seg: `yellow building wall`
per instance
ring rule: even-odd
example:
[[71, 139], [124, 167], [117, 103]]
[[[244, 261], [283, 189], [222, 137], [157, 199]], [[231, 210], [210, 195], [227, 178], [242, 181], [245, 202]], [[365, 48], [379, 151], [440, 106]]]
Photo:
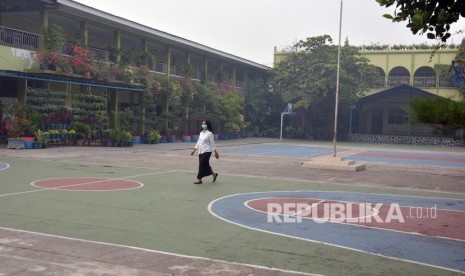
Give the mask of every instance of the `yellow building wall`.
[[432, 49], [428, 49], [422, 50], [418, 49], [407, 50], [361, 50], [360, 54], [368, 59], [371, 64], [381, 68], [384, 70], [386, 75], [388, 75], [391, 69], [399, 66], [407, 69], [412, 77], [416, 70], [421, 67], [426, 66], [434, 69], [435, 64], [445, 64], [449, 65], [456, 56], [458, 49], [439, 49], [434, 54]]
[[[450, 65], [453, 59], [454, 59], [459, 49], [438, 49], [433, 54], [433, 49], [406, 49], [402, 50], [360, 50], [360, 54], [368, 59], [370, 64], [374, 65], [384, 70], [386, 78], [388, 77], [391, 70], [396, 67], [403, 67], [409, 71], [411, 79], [409, 84], [413, 87], [413, 78], [416, 70], [425, 66], [434, 69], [436, 64], [443, 64]], [[426, 88], [422, 87], [421, 89], [430, 93], [455, 100], [462, 100], [463, 98], [455, 87], [436, 87]], [[278, 51], [275, 46], [274, 53], [274, 65], [285, 59], [291, 52], [282, 50]], [[382, 87], [370, 88], [369, 90], [364, 92], [364, 97], [387, 89], [388, 87]]]

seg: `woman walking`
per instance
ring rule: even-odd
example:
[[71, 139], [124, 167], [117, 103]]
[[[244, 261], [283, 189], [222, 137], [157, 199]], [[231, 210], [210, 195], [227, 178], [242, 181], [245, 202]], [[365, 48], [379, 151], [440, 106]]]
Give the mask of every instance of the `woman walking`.
[[218, 176], [218, 173], [214, 173], [209, 163], [212, 152], [216, 153], [215, 154], [215, 158], [219, 159], [219, 155], [215, 147], [214, 136], [212, 132], [212, 127], [210, 121], [202, 121], [202, 129], [203, 129], [200, 133], [199, 138], [191, 154], [192, 157], [197, 149], [199, 152], [199, 167], [197, 177], [197, 181], [194, 182], [194, 184], [202, 184], [202, 178], [206, 176], [213, 175], [213, 182], [215, 182]]

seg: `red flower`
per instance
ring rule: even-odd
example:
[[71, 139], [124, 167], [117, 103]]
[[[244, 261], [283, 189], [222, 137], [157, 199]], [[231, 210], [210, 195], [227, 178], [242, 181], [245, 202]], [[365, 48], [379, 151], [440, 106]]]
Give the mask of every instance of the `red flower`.
[[74, 72], [82, 74], [87, 73], [89, 73], [93, 71], [93, 64], [94, 60], [92, 55], [91, 55], [90, 51], [78, 45], [74, 45], [73, 48], [73, 53], [71, 59], [71, 65], [74, 71]]
[[49, 65], [52, 64], [56, 65], [59, 58], [59, 53], [58, 53], [54, 51], [42, 51], [37, 54], [37, 56], [39, 64], [45, 65]]

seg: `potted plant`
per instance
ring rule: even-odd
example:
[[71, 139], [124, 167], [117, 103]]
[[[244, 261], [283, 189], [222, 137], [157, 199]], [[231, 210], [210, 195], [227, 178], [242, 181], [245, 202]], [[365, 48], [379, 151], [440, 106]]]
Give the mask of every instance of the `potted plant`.
[[160, 142], [161, 136], [158, 130], [153, 130], [149, 132], [147, 136], [147, 142], [150, 144], [156, 144]]
[[133, 135], [128, 131], [124, 130], [121, 133], [121, 138], [122, 146], [126, 146], [129, 147], [134, 145], [133, 139]]
[[84, 48], [77, 44], [72, 47], [73, 51], [71, 58], [71, 65], [75, 74], [78, 74], [83, 75], [90, 78], [90, 74], [94, 72], [93, 67], [94, 69], [93, 61], [94, 61], [93, 57], [91, 53], [88, 49]]
[[62, 27], [55, 24], [51, 24], [44, 32], [43, 35], [44, 43], [44, 47], [42, 51], [38, 52], [37, 57], [38, 61], [40, 65], [41, 69], [55, 70], [62, 52], [65, 39], [64, 33]]
[[199, 138], [199, 135], [195, 134], [196, 135], [191, 135], [191, 141], [193, 142], [197, 142]]
[[42, 129], [37, 129], [34, 134], [35, 136], [36, 141], [34, 142], [33, 147], [35, 149], [39, 149], [44, 148], [46, 144], [48, 141], [48, 137], [49, 137], [47, 132], [40, 130]]
[[25, 106], [21, 102], [16, 101], [11, 105], [10, 105], [6, 112], [7, 116], [5, 117], [11, 118], [7, 127], [8, 144], [7, 148], [14, 148], [18, 149], [25, 148], [25, 139], [28, 143], [28, 148], [30, 143], [30, 148], [32, 148], [32, 143], [34, 139], [31, 135], [33, 133], [31, 121], [27, 117]]
[[60, 54], [58, 52], [49, 50], [43, 50], [45, 51], [40, 51], [37, 55], [37, 59], [39, 63], [41, 69], [45, 70], [49, 70], [56, 71], [57, 67], [59, 63]]
[[[82, 138], [81, 145], [83, 145], [84, 144], [86, 140], [91, 141], [89, 140], [92, 133], [92, 131], [90, 126], [88, 123], [80, 122], [75, 121], [75, 122], [72, 123], [71, 128], [75, 130], [78, 135]], [[75, 141], [78, 142], [80, 141]]]
[[191, 136], [189, 135], [183, 135], [182, 140], [184, 142], [191, 142]]
[[109, 131], [109, 138], [111, 139], [113, 147], [117, 147], [122, 145], [121, 138], [121, 130], [118, 128], [114, 128]]

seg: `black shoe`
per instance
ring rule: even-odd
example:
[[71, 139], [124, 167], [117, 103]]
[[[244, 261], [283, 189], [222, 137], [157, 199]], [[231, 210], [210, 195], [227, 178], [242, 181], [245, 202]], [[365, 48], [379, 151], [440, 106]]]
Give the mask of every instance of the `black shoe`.
[[195, 184], [202, 184], [202, 181], [200, 180], [198, 180], [193, 183]]
[[214, 173], [216, 174], [213, 174], [213, 182], [215, 182], [218, 176], [218, 173]]

